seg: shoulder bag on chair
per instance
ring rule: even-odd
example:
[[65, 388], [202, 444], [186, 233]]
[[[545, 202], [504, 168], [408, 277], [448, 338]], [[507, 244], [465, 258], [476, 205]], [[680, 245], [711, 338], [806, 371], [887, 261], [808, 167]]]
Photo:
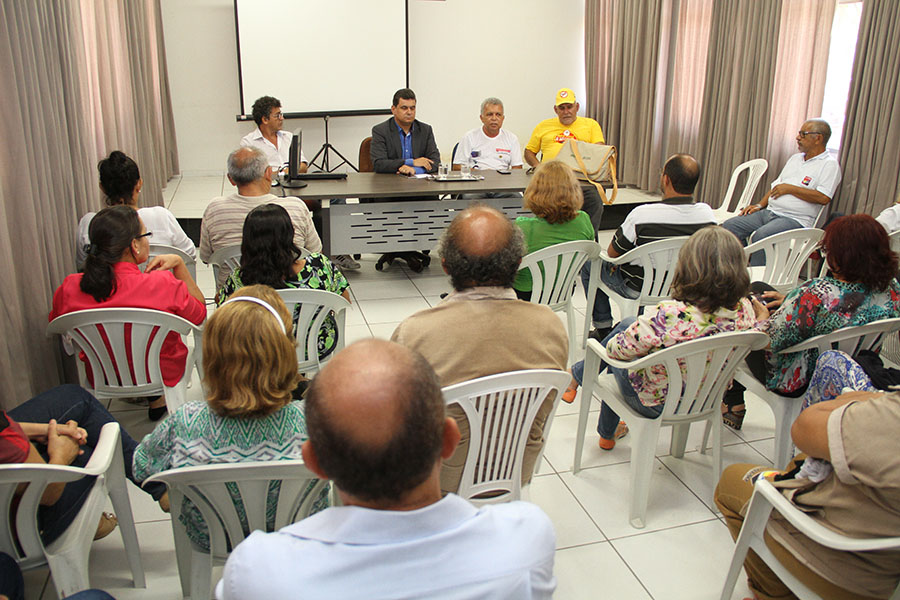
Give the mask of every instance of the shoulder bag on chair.
[[[617, 151], [614, 146], [591, 143], [570, 139], [561, 149], [554, 160], [562, 162], [573, 169], [577, 178], [592, 184], [597, 190], [604, 204], [609, 205], [613, 203], [616, 197], [618, 188], [616, 173], [616, 163]], [[612, 197], [608, 199], [603, 186], [604, 183], [611, 183], [613, 187]]]

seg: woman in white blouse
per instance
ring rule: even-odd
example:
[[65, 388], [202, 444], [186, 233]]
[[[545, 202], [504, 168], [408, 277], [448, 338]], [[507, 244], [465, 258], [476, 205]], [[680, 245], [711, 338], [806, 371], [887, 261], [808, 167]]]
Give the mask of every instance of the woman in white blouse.
[[[115, 150], [108, 157], [101, 160], [98, 164], [101, 191], [105, 194], [107, 205], [112, 206], [121, 204], [129, 206], [138, 211], [141, 220], [152, 235], [152, 243], [172, 246], [183, 251], [193, 258], [196, 258], [196, 246], [181, 228], [173, 214], [163, 206], [155, 206], [138, 208], [139, 196], [143, 184], [137, 164], [121, 151]], [[83, 266], [86, 256], [85, 248], [89, 245], [88, 229], [91, 221], [96, 213], [92, 212], [85, 215], [79, 222], [76, 241], [77, 265], [79, 269]]]

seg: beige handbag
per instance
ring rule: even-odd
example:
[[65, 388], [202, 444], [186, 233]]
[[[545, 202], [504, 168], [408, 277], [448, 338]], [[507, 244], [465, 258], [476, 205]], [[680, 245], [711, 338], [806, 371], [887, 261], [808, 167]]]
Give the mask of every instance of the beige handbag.
[[[567, 144], [563, 146], [554, 160], [562, 162], [573, 169], [577, 178], [588, 182], [595, 186], [604, 204], [609, 205], [613, 203], [617, 195], [616, 159], [617, 151], [614, 146], [591, 143], [569, 139]], [[612, 197], [608, 199], [602, 183], [612, 183], [613, 188]]]

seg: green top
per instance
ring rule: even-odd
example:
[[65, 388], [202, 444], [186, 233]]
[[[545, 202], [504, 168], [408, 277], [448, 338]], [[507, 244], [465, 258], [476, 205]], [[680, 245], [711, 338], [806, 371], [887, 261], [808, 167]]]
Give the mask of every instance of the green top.
[[[517, 217], [515, 223], [523, 231], [527, 248], [527, 253], [531, 253], [549, 246], [561, 243], [580, 240], [595, 240], [595, 231], [587, 213], [579, 211], [575, 218], [565, 223], [557, 224], [550, 224], [545, 219], [538, 217]], [[526, 268], [518, 272], [513, 285], [514, 289], [522, 291], [531, 291], [533, 286], [531, 274]]]

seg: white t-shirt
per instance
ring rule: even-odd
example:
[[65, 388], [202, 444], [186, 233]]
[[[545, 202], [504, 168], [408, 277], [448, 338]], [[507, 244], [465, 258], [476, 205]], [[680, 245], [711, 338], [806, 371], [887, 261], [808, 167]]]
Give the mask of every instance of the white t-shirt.
[[[785, 183], [818, 191], [830, 198], [832, 198], [841, 180], [841, 171], [837, 161], [826, 151], [805, 161], [803, 153], [798, 153], [791, 156], [776, 180], [772, 182], [772, 187], [781, 183]], [[804, 227], [813, 227], [823, 205], [807, 202], [794, 195], [786, 194], [775, 198], [769, 198], [768, 209], [777, 215], [794, 219]]]
[[330, 508], [274, 533], [254, 532], [234, 549], [227, 561], [222, 579], [214, 590], [217, 600], [253, 598], [282, 599], [301, 597], [307, 599], [365, 598], [369, 600], [403, 599], [506, 600], [551, 599], [557, 583], [553, 573], [555, 534], [549, 518], [535, 505], [519, 501], [477, 508], [452, 493], [435, 503], [413, 511], [390, 511], [348, 506]]
[[[138, 208], [138, 215], [148, 231], [153, 233], [149, 243], [172, 246], [183, 251], [196, 260], [197, 251], [194, 244], [179, 225], [174, 215], [167, 208], [160, 206]], [[76, 238], [76, 257], [78, 269], [82, 267], [86, 258], [85, 247], [90, 244], [89, 235], [89, 225], [96, 213], [87, 213], [79, 222]]]
[[452, 163], [462, 165], [468, 163], [470, 167], [487, 170], [509, 169], [523, 164], [521, 149], [516, 135], [505, 130], [501, 129], [497, 136], [492, 138], [485, 134], [481, 126], [468, 132], [460, 141]]
[[[240, 146], [245, 147], [254, 147], [263, 151], [266, 155], [271, 166], [280, 168], [288, 163], [289, 158], [290, 145], [293, 135], [290, 131], [279, 130], [276, 135], [278, 143], [278, 148], [264, 137], [258, 127], [255, 130], [245, 136], [241, 139]], [[301, 148], [301, 162], [308, 162]]]
[[889, 234], [900, 229], [900, 204], [895, 203], [880, 213], [875, 219], [884, 227]]

